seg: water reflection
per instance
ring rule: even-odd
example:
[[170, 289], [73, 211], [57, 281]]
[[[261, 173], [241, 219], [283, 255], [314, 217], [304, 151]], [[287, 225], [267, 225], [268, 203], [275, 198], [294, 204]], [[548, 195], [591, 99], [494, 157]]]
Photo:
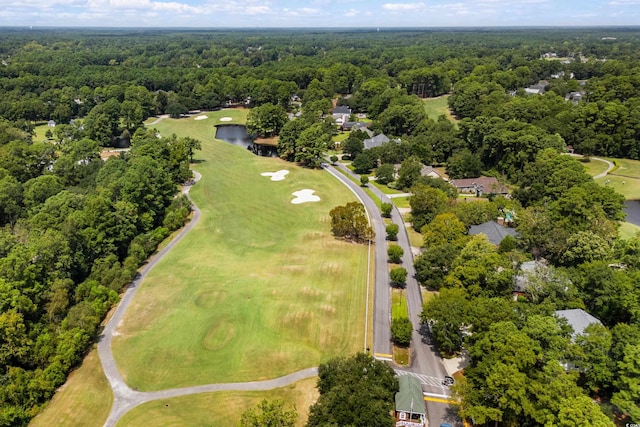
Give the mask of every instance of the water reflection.
[[269, 157], [276, 157], [278, 153], [275, 146], [256, 144], [251, 136], [247, 134], [246, 127], [242, 125], [217, 125], [216, 130], [215, 137], [231, 144], [244, 147], [253, 153], [257, 155]]

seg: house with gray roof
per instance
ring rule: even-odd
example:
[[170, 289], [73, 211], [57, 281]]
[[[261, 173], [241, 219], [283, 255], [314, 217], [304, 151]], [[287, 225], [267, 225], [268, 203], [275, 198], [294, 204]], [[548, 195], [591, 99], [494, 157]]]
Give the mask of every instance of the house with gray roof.
[[579, 335], [584, 334], [585, 329], [592, 324], [602, 324], [601, 321], [585, 311], [581, 309], [569, 309], [567, 310], [556, 310], [555, 314], [557, 317], [566, 319], [569, 325], [573, 328], [572, 339], [573, 341]]
[[511, 236], [515, 238], [519, 237], [519, 233], [515, 229], [506, 227], [499, 224], [495, 221], [489, 221], [482, 224], [469, 226], [468, 235], [473, 235], [484, 234], [492, 244], [498, 246], [507, 235]]
[[369, 149], [381, 146], [381, 145], [390, 141], [390, 140], [386, 135], [382, 134], [379, 134], [371, 138], [366, 139], [363, 141], [365, 149]]

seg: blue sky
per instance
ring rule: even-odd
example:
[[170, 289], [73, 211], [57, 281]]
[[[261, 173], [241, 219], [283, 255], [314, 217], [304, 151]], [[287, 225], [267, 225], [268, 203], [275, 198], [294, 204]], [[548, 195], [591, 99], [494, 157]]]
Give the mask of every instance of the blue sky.
[[603, 25], [640, 25], [640, 0], [409, 0], [405, 1], [383, 0], [312, 0], [304, 1], [282, 0], [0, 0], [0, 26], [92, 26], [115, 27], [236, 27], [256, 28], [279, 27], [382, 27], [501, 26], [580, 26]]

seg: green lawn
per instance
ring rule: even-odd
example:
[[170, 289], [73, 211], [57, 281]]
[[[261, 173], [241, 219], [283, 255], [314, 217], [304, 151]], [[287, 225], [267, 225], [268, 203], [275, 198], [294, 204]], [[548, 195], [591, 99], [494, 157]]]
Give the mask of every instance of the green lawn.
[[398, 319], [404, 317], [408, 317], [408, 309], [404, 290], [400, 289], [392, 289], [392, 319]]
[[410, 226], [406, 228], [411, 246], [415, 247], [420, 248], [424, 245], [424, 238], [421, 233], [417, 231], [411, 226]]
[[370, 183], [371, 183], [377, 187], [383, 194], [399, 194], [404, 193], [403, 191], [390, 188], [387, 185], [378, 183], [375, 181], [370, 181]]
[[607, 176], [594, 180], [601, 185], [606, 185], [612, 188], [617, 192], [625, 196], [625, 199], [630, 200], [636, 200], [640, 199], [640, 179], [608, 174]]
[[618, 159], [608, 158], [607, 160], [614, 162], [618, 167], [612, 171], [611, 174], [618, 175], [640, 179], [640, 160], [622, 159]]
[[283, 388], [262, 392], [228, 392], [206, 393], [150, 402], [135, 408], [124, 416], [117, 425], [118, 427], [133, 426], [174, 426], [178, 427], [199, 426], [208, 426], [233, 427], [237, 426], [243, 412], [249, 408], [255, 407], [262, 399], [273, 400], [277, 399], [285, 401], [287, 410], [295, 407], [299, 416], [297, 426], [305, 426], [308, 417], [309, 407], [319, 396], [315, 387], [317, 378], [310, 378]]
[[58, 389], [52, 400], [48, 403], [43, 412], [33, 419], [29, 425], [33, 427], [63, 426], [94, 426], [99, 427], [103, 425], [107, 418], [113, 401], [113, 396], [108, 382], [102, 370], [95, 347], [88, 354], [78, 368], [72, 372], [64, 385]]
[[[114, 356], [123, 375], [130, 386], [143, 390], [155, 390], [199, 384], [268, 379], [318, 364], [333, 356], [349, 354], [362, 349], [363, 344], [367, 265], [366, 246], [337, 241], [331, 236], [328, 210], [354, 200], [354, 195], [325, 171], [304, 169], [278, 159], [258, 157], [241, 148], [213, 139], [213, 124], [226, 115], [242, 121], [247, 110], [207, 113], [208, 120], [166, 119], [154, 126], [163, 135], [174, 133], [199, 138], [203, 143], [203, 151], [196, 154], [196, 168], [204, 177], [190, 192], [203, 213], [199, 224], [152, 272], [142, 285], [113, 340]], [[314, 189], [321, 202], [291, 205], [292, 192], [305, 188]], [[259, 173], [287, 169], [291, 172], [283, 182], [273, 182]]]
[[619, 231], [619, 236], [624, 239], [628, 239], [634, 237], [635, 237], [636, 233], [640, 232], [640, 226], [627, 222], [622, 222]]
[[409, 199], [409, 197], [396, 197], [391, 199], [394, 205], [398, 207], [399, 208], [410, 208]]
[[595, 176], [606, 171], [608, 166], [606, 162], [592, 158], [591, 158], [589, 162], [580, 163], [584, 166], [587, 173], [592, 176]]
[[453, 121], [457, 121], [451, 114], [448, 105], [448, 97], [451, 95], [444, 95], [439, 97], [433, 98], [428, 98], [422, 99], [423, 104], [425, 112], [427, 113], [428, 117], [437, 122], [438, 117], [444, 114], [449, 120]]

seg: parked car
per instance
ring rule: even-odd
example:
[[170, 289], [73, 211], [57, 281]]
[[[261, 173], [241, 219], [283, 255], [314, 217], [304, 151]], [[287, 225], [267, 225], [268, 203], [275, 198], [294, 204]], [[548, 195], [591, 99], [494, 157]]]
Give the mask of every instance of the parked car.
[[454, 378], [450, 376], [445, 376], [443, 380], [442, 379], [442, 384], [446, 386], [450, 386], [454, 384]]

